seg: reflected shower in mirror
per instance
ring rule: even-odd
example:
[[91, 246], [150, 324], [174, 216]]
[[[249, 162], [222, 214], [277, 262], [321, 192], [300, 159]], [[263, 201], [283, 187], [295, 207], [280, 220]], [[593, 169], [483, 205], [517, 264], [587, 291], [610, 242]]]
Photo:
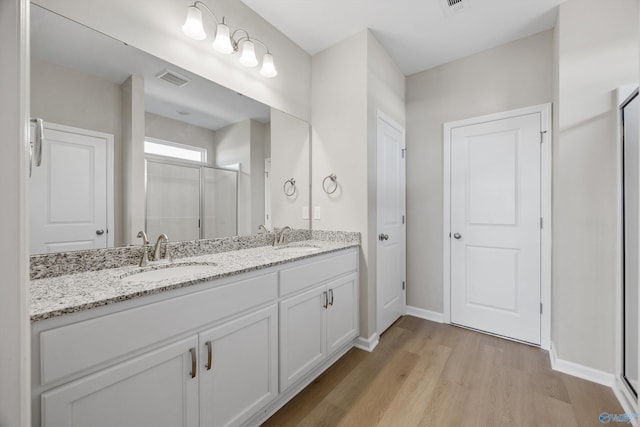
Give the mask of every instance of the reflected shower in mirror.
[[[43, 161], [30, 181], [32, 206], [38, 206], [38, 214], [31, 217], [32, 254], [108, 247], [139, 243], [134, 236], [143, 228], [151, 238], [165, 232], [173, 241], [255, 234], [260, 224], [309, 228], [309, 219], [303, 220], [301, 204], [308, 203], [310, 195], [306, 192], [293, 202], [277, 190], [282, 184], [272, 179], [270, 167], [276, 175], [292, 176], [309, 186], [309, 127], [307, 123], [219, 85], [36, 5], [31, 6], [31, 116], [44, 119]], [[276, 135], [272, 136], [272, 117], [276, 117]]]

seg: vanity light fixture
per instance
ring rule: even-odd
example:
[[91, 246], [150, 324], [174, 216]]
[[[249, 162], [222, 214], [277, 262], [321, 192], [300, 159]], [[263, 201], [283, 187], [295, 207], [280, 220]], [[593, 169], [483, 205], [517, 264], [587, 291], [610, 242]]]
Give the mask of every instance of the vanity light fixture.
[[214, 49], [223, 54], [228, 54], [240, 52], [239, 62], [246, 67], [253, 67], [257, 66], [259, 62], [256, 55], [255, 48], [256, 43], [264, 47], [267, 52], [263, 55], [262, 66], [260, 72], [263, 76], [270, 78], [274, 77], [278, 74], [274, 64], [274, 58], [265, 43], [249, 35], [247, 31], [243, 29], [237, 29], [232, 32], [226, 23], [225, 16], [220, 20], [206, 4], [201, 1], [197, 1], [188, 7], [187, 16], [186, 20], [182, 28], [183, 33], [194, 40], [205, 40], [207, 35], [204, 29], [202, 17], [202, 9], [206, 10], [214, 18], [216, 25], [215, 36], [212, 45]]

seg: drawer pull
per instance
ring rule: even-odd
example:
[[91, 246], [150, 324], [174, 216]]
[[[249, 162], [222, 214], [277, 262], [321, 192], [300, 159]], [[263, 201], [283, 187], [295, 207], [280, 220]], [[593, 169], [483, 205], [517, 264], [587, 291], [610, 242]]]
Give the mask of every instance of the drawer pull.
[[330, 306], [333, 306], [334, 302], [334, 298], [333, 291], [332, 289], [329, 289], [330, 300], [329, 303]]
[[206, 368], [207, 370], [211, 370], [212, 366], [212, 343], [211, 341], [207, 341], [205, 344], [207, 348], [207, 361]]
[[192, 363], [191, 370], [190, 374], [192, 379], [196, 377], [197, 368], [196, 349], [191, 347], [190, 351]]

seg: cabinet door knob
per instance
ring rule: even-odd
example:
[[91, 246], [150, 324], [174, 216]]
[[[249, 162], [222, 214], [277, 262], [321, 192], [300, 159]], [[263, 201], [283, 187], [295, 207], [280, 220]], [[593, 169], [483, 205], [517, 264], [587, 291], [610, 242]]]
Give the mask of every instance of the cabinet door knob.
[[205, 344], [205, 345], [207, 348], [207, 361], [206, 368], [207, 370], [211, 370], [212, 366], [212, 343], [211, 341], [207, 341]]
[[192, 361], [191, 372], [190, 371], [191, 378], [196, 378], [197, 368], [196, 349], [191, 347], [190, 352]]

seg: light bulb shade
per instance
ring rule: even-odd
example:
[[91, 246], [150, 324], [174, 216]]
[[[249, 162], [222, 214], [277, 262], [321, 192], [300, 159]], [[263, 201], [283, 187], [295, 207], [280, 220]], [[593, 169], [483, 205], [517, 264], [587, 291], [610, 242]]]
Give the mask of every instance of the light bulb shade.
[[278, 74], [274, 64], [273, 55], [267, 52], [263, 57], [263, 63], [260, 72], [263, 76], [270, 78], [274, 77]]
[[207, 37], [203, 27], [202, 17], [202, 13], [196, 6], [191, 6], [188, 8], [188, 12], [186, 20], [182, 28], [183, 33], [189, 37], [196, 40], [203, 40]]
[[229, 27], [225, 23], [221, 23], [217, 25], [216, 34], [213, 44], [214, 49], [215, 49], [221, 53], [229, 54], [235, 51], [231, 43]]
[[241, 64], [247, 67], [254, 67], [258, 65], [258, 60], [255, 53], [255, 47], [253, 42], [249, 40], [245, 40], [242, 45], [242, 52], [239, 60]]

